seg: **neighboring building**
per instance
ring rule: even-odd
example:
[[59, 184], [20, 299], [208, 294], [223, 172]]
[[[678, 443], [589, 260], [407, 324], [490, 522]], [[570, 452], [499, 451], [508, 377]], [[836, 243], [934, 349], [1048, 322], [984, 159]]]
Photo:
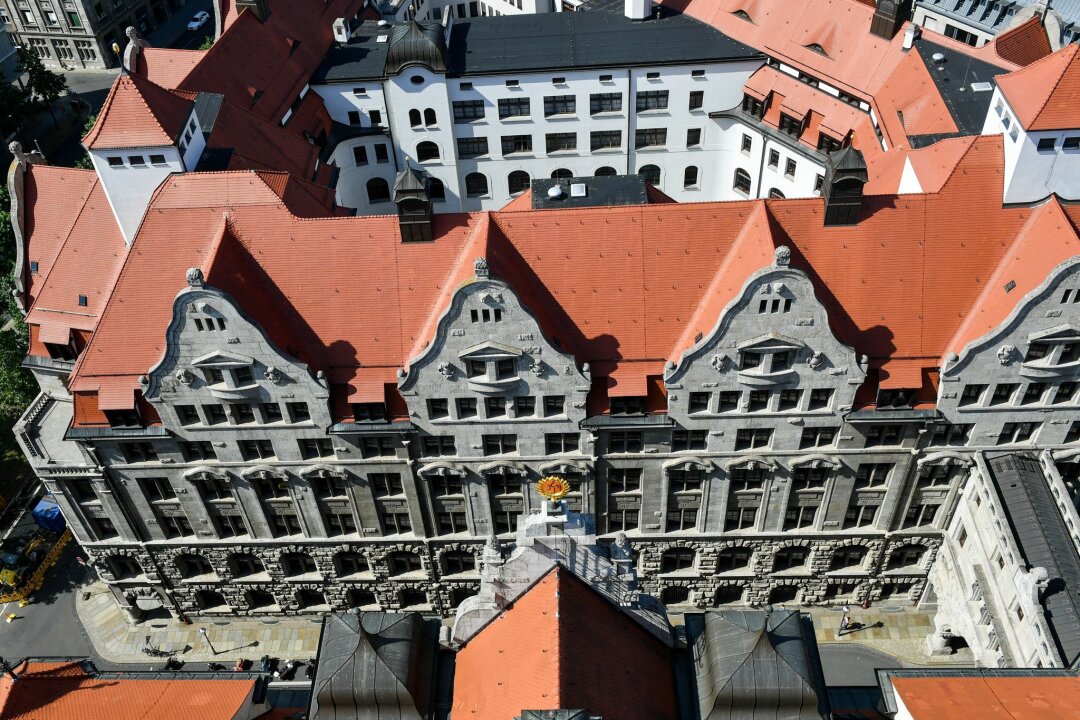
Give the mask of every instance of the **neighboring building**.
[[118, 67], [120, 59], [113, 46], [122, 47], [126, 42], [125, 29], [132, 26], [145, 36], [175, 13], [187, 13], [186, 0], [96, 0], [65, 0], [61, 3], [54, 0], [0, 0], [0, 22], [6, 14], [7, 27], [15, 44], [26, 47], [40, 57], [47, 66], [70, 69]]
[[1056, 50], [1080, 40], [1080, 2], [1072, 0], [1001, 0], [990, 2], [975, 0], [915, 0], [913, 19], [914, 23], [975, 47], [991, 42], [995, 37], [1035, 17], [1045, 26], [1052, 50]]
[[13, 82], [15, 78], [18, 62], [16, 49], [6, 29], [6, 22], [0, 16], [0, 82]]
[[1075, 670], [899, 670], [878, 670], [884, 710], [893, 720], [965, 720], [970, 717], [1005, 718], [1012, 720], [1037, 720], [1074, 717], [1080, 698], [1080, 677]]
[[[684, 151], [648, 155], [662, 171], [657, 190], [629, 147], [615, 177], [598, 176], [584, 152], [559, 162], [571, 177], [532, 158], [518, 171], [494, 157], [491, 209], [449, 213], [468, 176], [460, 158], [441, 154], [461, 127], [446, 127], [460, 80], [442, 81], [458, 50], [432, 25], [360, 25], [357, 3], [340, 0], [314, 10], [290, 2], [225, 13], [222, 36], [206, 54], [138, 47], [87, 139], [96, 172], [47, 167], [20, 152], [10, 177], [18, 246], [16, 293], [31, 330], [30, 366], [44, 390], [16, 427], [21, 445], [119, 602], [133, 612], [160, 605], [177, 614], [297, 613], [350, 607], [451, 612], [482, 586], [477, 562], [489, 537], [504, 537], [541, 508], [534, 480], [555, 473], [571, 482], [570, 509], [594, 515], [602, 544], [627, 532], [644, 592], [681, 607], [875, 602], [895, 606], [919, 601], [974, 462], [986, 452], [1051, 451], [1066, 483], [1080, 427], [1075, 333], [1068, 319], [1079, 295], [1076, 187], [1049, 166], [1014, 154], [1020, 141], [996, 132], [997, 102], [1014, 102], [1019, 84], [1044, 100], [1023, 123], [1036, 139], [1052, 125], [1065, 168], [1080, 116], [1067, 100], [1079, 62], [1073, 49], [1022, 66], [936, 35], [902, 32], [894, 4], [830, 0], [845, 12], [811, 21], [803, 4], [762, 0], [741, 14], [691, 0], [686, 13], [633, 22], [610, 7], [545, 16], [585, 35], [596, 26], [619, 38], [705, 37], [718, 51], [675, 66], [688, 106], [655, 125], [687, 120], [696, 65], [717, 61], [700, 92], [734, 97], [733, 108], [701, 115], [719, 143], [700, 178], [721, 168], [746, 189], [742, 201], [681, 203]], [[328, 161], [339, 148], [376, 138], [385, 149], [378, 196], [386, 214], [351, 217], [330, 199], [355, 180]], [[349, 47], [379, 83], [330, 87], [310, 80]], [[332, 47], [337, 18], [374, 35], [373, 45]], [[480, 18], [456, 25], [482, 35], [501, 23], [518, 39], [520, 18]], [[482, 127], [514, 125], [487, 115], [514, 92], [499, 75]], [[781, 184], [791, 158], [802, 192]], [[530, 180], [511, 201], [510, 172]], [[573, 100], [583, 109], [600, 68]], [[744, 54], [751, 47], [769, 49], [766, 65]], [[417, 152], [425, 142], [439, 147], [439, 162]], [[822, 179], [802, 174], [815, 155]]]
[[254, 720], [261, 717], [270, 717], [271, 708], [267, 703], [266, 677], [250, 673], [199, 673], [202, 677], [180, 672], [101, 672], [88, 661], [47, 659], [41, 660], [16, 661], [0, 678], [0, 717], [7, 719], [64, 720], [71, 718], [125, 717], [135, 720]]

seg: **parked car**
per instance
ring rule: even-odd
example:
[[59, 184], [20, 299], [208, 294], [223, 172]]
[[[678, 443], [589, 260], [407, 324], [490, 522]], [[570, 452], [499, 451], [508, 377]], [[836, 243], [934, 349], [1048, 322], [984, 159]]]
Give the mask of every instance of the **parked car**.
[[189, 22], [187, 27], [189, 31], [195, 31], [201, 28], [209, 19], [209, 14], [205, 11], [200, 11], [195, 14], [190, 22]]

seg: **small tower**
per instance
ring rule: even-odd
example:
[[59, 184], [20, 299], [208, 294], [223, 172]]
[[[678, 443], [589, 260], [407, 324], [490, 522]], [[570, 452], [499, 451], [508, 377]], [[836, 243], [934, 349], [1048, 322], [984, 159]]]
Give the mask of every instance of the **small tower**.
[[863, 187], [868, 180], [867, 166], [861, 152], [849, 144], [845, 148], [833, 154], [828, 161], [823, 191], [825, 214], [824, 224], [828, 226], [835, 225], [854, 225], [858, 222], [862, 207]]
[[891, 41], [906, 17], [906, 3], [899, 0], [878, 0], [871, 24], [870, 32], [874, 35]]
[[403, 242], [432, 242], [432, 204], [424, 181], [412, 167], [406, 157], [405, 169], [396, 174], [393, 200], [397, 207], [401, 237]]

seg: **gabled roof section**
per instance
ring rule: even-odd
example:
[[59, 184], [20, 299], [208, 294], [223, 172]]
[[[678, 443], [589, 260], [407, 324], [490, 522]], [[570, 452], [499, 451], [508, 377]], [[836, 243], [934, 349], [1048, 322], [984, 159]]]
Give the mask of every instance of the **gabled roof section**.
[[193, 110], [195, 95], [167, 90], [145, 78], [134, 74], [121, 74], [114, 83], [93, 128], [83, 139], [83, 144], [89, 149], [112, 149], [167, 146], [175, 144]]
[[700, 717], [704, 720], [754, 720], [767, 717], [782, 717], [794, 720], [820, 720], [819, 684], [812, 669], [799, 611], [778, 609], [770, 613], [753, 610], [704, 613], [687, 619], [697, 674], [697, 688]]
[[995, 677], [982, 670], [979, 675], [908, 677], [893, 677], [891, 681], [896, 693], [902, 700], [913, 720], [969, 720], [975, 715], [981, 720], [1046, 720], [1050, 718], [1067, 718], [1074, 714], [1080, 702], [1080, 677], [1073, 675], [1050, 677], [1033, 676], [1029, 673], [1008, 677]]
[[160, 86], [167, 89], [176, 89], [204, 57], [206, 51], [147, 47], [141, 49], [138, 56], [136, 72], [143, 77]]
[[[672, 659], [668, 648], [564, 567], [556, 566], [457, 652], [452, 715], [480, 720], [505, 720], [520, 716], [523, 709], [586, 709], [590, 715], [621, 720], [653, 720], [677, 717]], [[633, 657], [632, 665], [622, 661]]]
[[1026, 221], [1016, 234], [1003, 257], [986, 282], [984, 290], [973, 304], [947, 349], [958, 354], [970, 343], [996, 328], [1013, 312], [1019, 300], [1040, 286], [1056, 266], [1072, 257], [1080, 255], [1080, 239], [1057, 199], [1053, 195], [1047, 202], [1029, 211]]
[[997, 78], [998, 85], [1025, 129], [1031, 131], [1073, 129], [1080, 128], [1080, 45], [1070, 44], [1064, 48], [1021, 69]]
[[1042, 19], [1037, 13], [1023, 23], [996, 36], [991, 42], [998, 55], [1004, 59], [1022, 66], [1026, 66], [1040, 59], [1049, 55], [1053, 52], [1046, 30], [1042, 23]]

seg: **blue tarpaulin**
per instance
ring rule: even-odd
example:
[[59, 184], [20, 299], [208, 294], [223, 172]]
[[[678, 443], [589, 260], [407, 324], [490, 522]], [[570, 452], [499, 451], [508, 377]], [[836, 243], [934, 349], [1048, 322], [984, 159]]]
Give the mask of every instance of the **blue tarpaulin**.
[[66, 529], [66, 524], [59, 507], [51, 498], [47, 497], [41, 500], [34, 509], [32, 514], [36, 522], [41, 528], [61, 533]]

